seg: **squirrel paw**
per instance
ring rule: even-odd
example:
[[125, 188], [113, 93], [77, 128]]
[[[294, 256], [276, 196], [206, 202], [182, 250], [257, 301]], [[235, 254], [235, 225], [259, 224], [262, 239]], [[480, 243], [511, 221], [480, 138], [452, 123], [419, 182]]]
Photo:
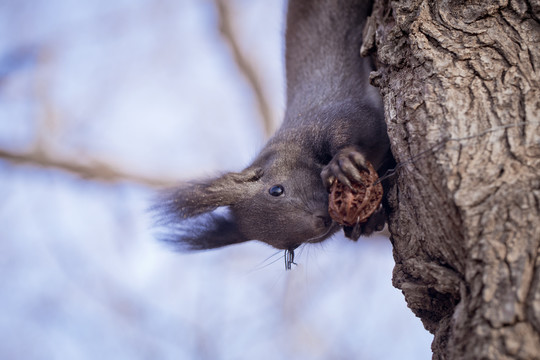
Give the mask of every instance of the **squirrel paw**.
[[361, 235], [365, 235], [369, 236], [376, 231], [382, 231], [384, 227], [386, 220], [386, 214], [383, 207], [382, 208], [382, 204], [377, 211], [371, 215], [367, 222], [354, 225], [356, 226], [344, 226], [344, 232], [345, 236], [350, 239], [356, 241]]
[[321, 175], [322, 181], [328, 191], [332, 184], [337, 178], [342, 183], [350, 188], [352, 187], [351, 182], [362, 183], [359, 170], [367, 170], [365, 157], [356, 146], [350, 146], [340, 150], [326, 166], [322, 170]]

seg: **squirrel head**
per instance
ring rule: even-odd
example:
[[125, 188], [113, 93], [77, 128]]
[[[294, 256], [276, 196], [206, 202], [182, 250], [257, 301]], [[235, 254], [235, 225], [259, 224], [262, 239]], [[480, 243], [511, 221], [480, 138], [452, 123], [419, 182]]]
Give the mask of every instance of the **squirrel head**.
[[339, 225], [332, 221], [328, 213], [328, 195], [320, 177], [320, 167], [308, 162], [303, 162], [288, 158], [284, 152], [263, 152], [252, 165], [238, 173], [227, 173], [219, 177], [203, 181], [186, 183], [166, 193], [158, 208], [162, 219], [161, 224], [166, 226], [167, 230], [163, 240], [173, 243], [179, 250], [198, 250], [215, 248], [251, 240], [259, 240], [279, 249], [293, 250], [303, 243], [313, 243], [322, 241], [329, 237], [339, 229]]

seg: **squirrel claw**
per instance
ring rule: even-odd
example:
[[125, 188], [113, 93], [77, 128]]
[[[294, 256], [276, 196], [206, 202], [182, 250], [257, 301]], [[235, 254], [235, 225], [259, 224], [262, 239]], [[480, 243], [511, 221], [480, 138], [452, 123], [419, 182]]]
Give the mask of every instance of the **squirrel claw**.
[[333, 158], [323, 169], [321, 173], [321, 177], [325, 186], [328, 190], [336, 179], [348, 187], [352, 189], [352, 182], [358, 183], [362, 183], [360, 174], [360, 170], [366, 170], [366, 159], [357, 146], [350, 146], [340, 150]]

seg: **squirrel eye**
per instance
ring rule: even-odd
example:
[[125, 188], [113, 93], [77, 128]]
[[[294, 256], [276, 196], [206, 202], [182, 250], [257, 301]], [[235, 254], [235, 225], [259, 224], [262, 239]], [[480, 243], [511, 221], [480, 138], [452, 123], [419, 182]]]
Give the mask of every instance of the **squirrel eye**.
[[282, 185], [274, 185], [276, 186], [272, 186], [269, 190], [269, 194], [273, 196], [280, 196], [284, 193], [284, 189]]

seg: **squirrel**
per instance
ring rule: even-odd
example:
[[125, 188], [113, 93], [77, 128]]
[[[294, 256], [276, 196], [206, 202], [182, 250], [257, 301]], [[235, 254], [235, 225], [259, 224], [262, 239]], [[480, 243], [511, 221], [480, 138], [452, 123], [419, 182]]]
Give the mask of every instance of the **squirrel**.
[[[375, 68], [372, 58], [360, 56], [363, 27], [371, 11], [372, 0], [290, 0], [288, 4], [285, 39], [286, 93], [286, 109], [283, 123], [249, 166], [240, 172], [231, 172], [215, 178], [185, 183], [165, 194], [158, 205], [163, 222], [168, 228], [163, 240], [171, 242], [180, 250], [197, 250], [210, 249], [252, 240], [258, 240], [292, 253], [300, 244], [321, 242], [340, 230], [341, 226], [332, 220], [328, 213], [328, 189], [336, 179], [349, 186], [353, 182], [361, 182], [359, 169], [365, 169], [368, 160], [381, 176], [392, 161], [381, 99], [376, 89], [369, 84], [369, 74]], [[368, 235], [376, 230], [382, 230], [386, 218], [382, 207], [354, 232], [355, 241], [361, 233]], [[350, 228], [344, 231], [349, 238], [353, 232]]]

